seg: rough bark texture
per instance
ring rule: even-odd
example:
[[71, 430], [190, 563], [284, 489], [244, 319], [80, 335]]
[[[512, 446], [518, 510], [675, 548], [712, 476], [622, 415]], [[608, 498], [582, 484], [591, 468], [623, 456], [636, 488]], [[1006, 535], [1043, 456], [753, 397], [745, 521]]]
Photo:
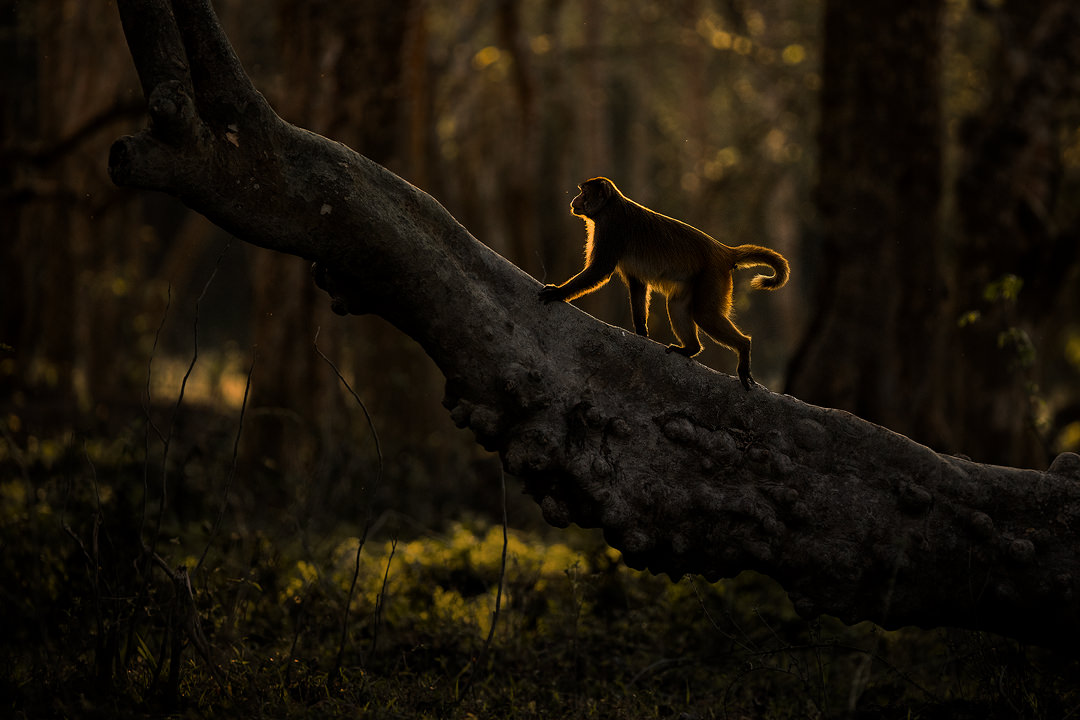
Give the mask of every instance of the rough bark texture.
[[110, 156], [110, 171], [117, 184], [170, 192], [244, 241], [315, 261], [315, 278], [339, 312], [376, 312], [421, 343], [447, 377], [445, 404], [458, 424], [472, 429], [481, 445], [498, 452], [555, 525], [598, 526], [631, 566], [669, 574], [698, 573], [715, 580], [751, 568], [780, 580], [806, 618], [825, 612], [847, 621], [872, 620], [887, 627], [947, 625], [990, 630], [1051, 645], [1080, 640], [1078, 534], [1080, 527], [1080, 455], [1062, 454], [1046, 472], [981, 465], [941, 455], [873, 423], [758, 388], [746, 393], [737, 380], [665, 351], [663, 346], [597, 321], [568, 304], [545, 306], [536, 299], [540, 284], [474, 239], [434, 199], [346, 147], [281, 121], [250, 84], [205, 0], [128, 0], [118, 3], [152, 116], [152, 129], [117, 141]]

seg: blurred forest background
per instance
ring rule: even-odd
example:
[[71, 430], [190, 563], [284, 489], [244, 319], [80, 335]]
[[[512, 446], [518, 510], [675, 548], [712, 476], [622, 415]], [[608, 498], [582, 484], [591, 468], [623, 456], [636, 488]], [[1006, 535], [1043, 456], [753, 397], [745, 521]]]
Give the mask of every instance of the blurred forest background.
[[[282, 118], [348, 145], [432, 194], [477, 237], [543, 282], [561, 282], [580, 268], [585, 228], [567, 209], [579, 181], [605, 174], [638, 202], [696, 225], [727, 244], [760, 243], [791, 259], [794, 282], [777, 294], [748, 293], [748, 275], [736, 276], [738, 323], [755, 339], [755, 374], [765, 385], [816, 404], [846, 409], [941, 450], [985, 461], [1043, 469], [1056, 452], [1080, 449], [1080, 11], [1072, 0], [579, 0], [268, 0], [256, 3], [223, 0], [213, 3], [245, 67]], [[6, 78], [0, 88], [0, 233], [0, 487], [6, 540], [4, 616], [29, 619], [20, 640], [39, 643], [40, 609], [60, 592], [33, 583], [69, 582], [82, 554], [95, 557], [99, 528], [147, 542], [146, 507], [159, 508], [157, 529], [183, 545], [195, 533], [208, 542], [219, 522], [230, 539], [261, 532], [303, 543], [373, 517], [372, 537], [442, 531], [454, 520], [500, 518], [499, 462], [453, 426], [441, 405], [443, 379], [417, 345], [376, 317], [336, 318], [301, 260], [243, 245], [167, 196], [115, 188], [105, 172], [110, 143], [145, 126], [145, 106], [113, 3], [0, 1], [0, 51]], [[97, 673], [124, 653], [101, 640], [149, 621], [131, 608], [103, 610], [99, 587], [79, 611], [97, 619]], [[626, 290], [616, 283], [577, 304], [606, 322], [630, 327]], [[542, 522], [531, 502], [518, 498], [511, 478], [510, 525], [537, 531]], [[380, 460], [368, 421], [319, 351], [331, 358], [361, 398], [379, 437]], [[701, 361], [733, 373], [734, 354], [711, 345]], [[653, 336], [665, 342], [666, 319], [657, 307]], [[60, 545], [41, 556], [50, 532]]]

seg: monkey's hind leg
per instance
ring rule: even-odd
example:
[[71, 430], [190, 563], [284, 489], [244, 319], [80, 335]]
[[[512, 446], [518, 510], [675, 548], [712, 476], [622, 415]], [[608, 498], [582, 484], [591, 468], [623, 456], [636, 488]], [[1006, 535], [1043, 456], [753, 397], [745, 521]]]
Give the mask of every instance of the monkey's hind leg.
[[707, 335], [720, 344], [734, 350], [738, 355], [737, 373], [744, 388], [749, 390], [750, 386], [758, 383], [751, 377], [750, 362], [751, 338], [739, 330], [731, 320], [721, 315], [716, 314], [710, 317], [699, 317], [698, 322]]
[[[710, 292], [705, 292], [695, 299], [693, 310], [693, 320], [710, 337], [718, 343], [735, 351], [738, 356], [737, 373], [744, 388], [749, 390], [750, 386], [757, 384], [751, 376], [750, 367], [751, 337], [741, 332], [727, 316], [730, 311], [730, 296], [723, 293], [717, 298], [716, 290], [723, 291], [726, 287], [721, 283]], [[726, 288], [730, 291], [730, 283]]]
[[689, 290], [680, 289], [673, 292], [668, 296], [667, 305], [669, 319], [674, 333], [681, 345], [674, 344], [667, 346], [667, 352], [675, 352], [690, 358], [701, 352], [702, 347], [698, 337], [698, 327], [692, 316], [692, 296]]

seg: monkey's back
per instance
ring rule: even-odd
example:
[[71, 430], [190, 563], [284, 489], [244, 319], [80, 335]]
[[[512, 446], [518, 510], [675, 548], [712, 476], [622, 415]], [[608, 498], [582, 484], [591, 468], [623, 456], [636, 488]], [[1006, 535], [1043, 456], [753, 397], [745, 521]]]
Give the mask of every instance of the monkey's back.
[[622, 275], [638, 278], [668, 295], [690, 281], [705, 268], [709, 271], [731, 265], [724, 262], [731, 249], [704, 232], [686, 223], [651, 210], [631, 201], [625, 216], [625, 250], [617, 267]]

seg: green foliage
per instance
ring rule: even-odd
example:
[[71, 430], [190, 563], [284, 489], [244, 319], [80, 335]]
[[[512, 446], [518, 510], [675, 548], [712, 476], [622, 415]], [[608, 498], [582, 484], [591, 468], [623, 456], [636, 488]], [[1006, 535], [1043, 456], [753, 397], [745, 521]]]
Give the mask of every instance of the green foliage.
[[1023, 285], [1023, 279], [1013, 274], [1006, 274], [987, 284], [983, 289], [983, 299], [987, 306], [987, 310], [971, 309], [961, 314], [956, 324], [960, 328], [982, 325], [997, 328], [996, 344], [1017, 370], [1030, 370], [1035, 366], [1037, 358], [1037, 349], [1026, 329], [1020, 326], [1016, 314], [1016, 308]]
[[984, 299], [988, 302], [1001, 302], [1011, 304], [1015, 304], [1018, 300], [1023, 284], [1023, 279], [1013, 274], [1006, 274], [997, 280], [987, 284], [983, 293]]

